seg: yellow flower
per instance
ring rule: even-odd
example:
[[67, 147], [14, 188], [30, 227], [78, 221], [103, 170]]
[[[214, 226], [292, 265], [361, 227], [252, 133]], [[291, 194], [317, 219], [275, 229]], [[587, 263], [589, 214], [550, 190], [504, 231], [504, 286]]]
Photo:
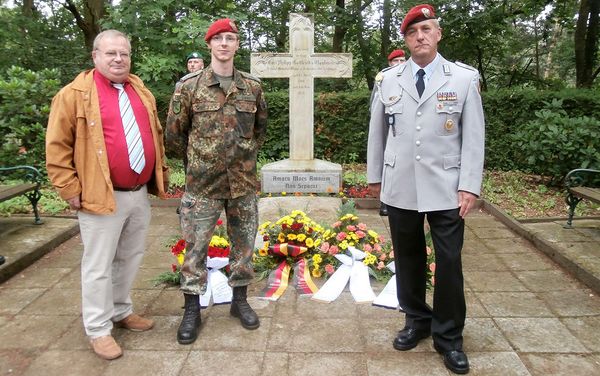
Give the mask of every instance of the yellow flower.
[[318, 246], [317, 241], [320, 245], [320, 240], [319, 238], [316, 242], [311, 238], [307, 238], [305, 242], [305, 243], [308, 248], [312, 248], [314, 246]]
[[312, 259], [314, 263], [318, 264], [322, 262], [322, 258], [320, 254], [317, 254], [313, 255]]
[[296, 234], [291, 233], [287, 235], [287, 239], [290, 240], [296, 240], [297, 236]]
[[378, 234], [374, 231], [372, 230], [368, 230], [368, 234], [375, 240], [376, 243], [378, 239]]
[[318, 278], [320, 278], [322, 276], [322, 272], [321, 272], [320, 268], [314, 268], [311, 273], [313, 277]]
[[258, 251], [259, 256], [263, 256], [261, 257], [267, 256], [268, 252], [266, 249], [263, 248]]
[[182, 265], [184, 261], [184, 254], [183, 252], [181, 253], [177, 256], [177, 260], [179, 265]]
[[303, 211], [299, 210], [293, 210], [291, 214], [291, 216], [295, 217], [296, 216], [300, 215], [302, 217], [306, 217], [306, 215]]
[[304, 234], [298, 234], [297, 236], [297, 240], [300, 242], [304, 242], [305, 238], [306, 240], [306, 235]]
[[366, 255], [364, 260], [363, 261], [364, 264], [367, 265], [371, 265], [376, 263], [377, 261], [377, 257], [374, 255], [368, 252], [366, 252]]
[[282, 192], [281, 193], [282, 196], [286, 196], [288, 194], [285, 192], [286, 191]]
[[281, 243], [285, 242], [286, 239], [285, 234], [281, 233], [279, 233], [277, 239], [279, 243]]
[[339, 245], [339, 249], [340, 248], [344, 250], [346, 250], [348, 247], [348, 242], [346, 240], [342, 241]]

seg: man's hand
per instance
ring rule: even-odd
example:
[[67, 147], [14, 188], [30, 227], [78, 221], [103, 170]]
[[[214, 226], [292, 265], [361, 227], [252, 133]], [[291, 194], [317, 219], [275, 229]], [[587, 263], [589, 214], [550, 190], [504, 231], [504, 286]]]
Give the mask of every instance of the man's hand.
[[381, 183], [371, 183], [373, 184], [368, 184], [368, 187], [370, 195], [375, 198], [379, 199], [381, 188]]
[[71, 210], [79, 210], [81, 207], [80, 196], [76, 196], [66, 200], [69, 204]]
[[459, 215], [464, 219], [470, 211], [474, 208], [476, 201], [478, 197], [470, 192], [462, 191], [458, 191], [459, 209], [460, 207]]

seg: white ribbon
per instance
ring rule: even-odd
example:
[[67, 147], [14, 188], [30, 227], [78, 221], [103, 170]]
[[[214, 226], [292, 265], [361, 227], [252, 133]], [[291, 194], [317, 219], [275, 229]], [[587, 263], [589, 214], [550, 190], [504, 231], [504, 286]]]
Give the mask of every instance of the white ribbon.
[[232, 289], [228, 283], [228, 278], [219, 270], [221, 269], [229, 264], [229, 257], [207, 257], [207, 265], [208, 271], [206, 293], [200, 296], [200, 305], [203, 307], [208, 307], [212, 295], [213, 304], [231, 303], [232, 299]]
[[395, 266], [394, 262], [390, 262], [386, 267], [394, 273], [384, 288], [381, 292], [373, 302], [372, 304], [378, 306], [395, 309], [399, 307], [399, 302], [397, 296], [397, 290], [395, 270]]
[[349, 282], [349, 289], [356, 303], [362, 303], [371, 302], [375, 299], [375, 295], [372, 290], [369, 279], [368, 268], [362, 261], [365, 257], [365, 253], [353, 247], [348, 247], [351, 256], [343, 254], [334, 255], [342, 264], [320, 289], [312, 297], [312, 299], [325, 302], [330, 302], [336, 300]]

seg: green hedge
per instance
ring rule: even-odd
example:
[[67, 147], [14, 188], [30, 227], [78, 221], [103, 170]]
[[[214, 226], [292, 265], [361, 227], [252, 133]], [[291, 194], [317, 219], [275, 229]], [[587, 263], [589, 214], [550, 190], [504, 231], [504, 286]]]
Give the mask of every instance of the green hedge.
[[[482, 93], [486, 120], [486, 169], [520, 170], [541, 174], [551, 174], [556, 180], [569, 169], [580, 167], [599, 168], [600, 149], [598, 140], [600, 136], [600, 96], [596, 90], [569, 89], [558, 91], [544, 91], [532, 89], [506, 89]], [[59, 88], [56, 71], [48, 70], [33, 72], [13, 67], [0, 78], [0, 137], [3, 141], [0, 151], [0, 159], [3, 165], [29, 164], [43, 169], [45, 131], [51, 98]], [[314, 125], [315, 129], [315, 157], [340, 163], [365, 162], [368, 133], [370, 92], [365, 90], [350, 92], [328, 92], [315, 95]], [[266, 93], [269, 110], [269, 123], [266, 142], [260, 154], [261, 161], [276, 160], [288, 157], [289, 130], [288, 125], [288, 91]], [[157, 97], [161, 107], [165, 107], [170, 98], [164, 94]], [[161, 111], [165, 117], [167, 111]]]
[[[551, 170], [540, 168], [539, 160], [532, 164], [532, 158], [523, 158], [524, 146], [532, 140], [515, 138], [515, 134], [534, 139], [537, 133], [530, 128], [535, 124], [540, 122], [535, 113], [547, 108], [554, 99], [562, 102], [561, 108], [565, 114], [556, 126], [565, 128], [563, 133], [567, 132], [564, 117], [581, 126], [590, 128], [585, 134], [595, 135], [593, 128], [600, 129], [600, 97], [597, 92], [592, 90], [570, 89], [559, 91], [543, 91], [532, 89], [510, 89], [482, 93], [486, 120], [486, 168], [491, 169], [509, 170], [516, 169], [541, 174], [547, 173]], [[324, 93], [315, 95], [315, 157], [340, 163], [351, 162], [365, 162], [368, 133], [370, 92], [364, 90], [348, 93]], [[266, 143], [261, 152], [261, 157], [269, 159], [278, 159], [287, 157], [288, 145], [288, 98], [285, 92], [266, 94], [269, 110], [269, 124]], [[563, 160], [565, 167], [557, 170], [594, 165], [593, 159], [594, 151], [587, 152], [587, 161], [579, 160]], [[590, 138], [576, 138], [568, 147], [600, 150], [599, 142], [590, 145]], [[545, 147], [555, 149], [547, 151], [550, 154], [563, 155], [561, 137], [554, 140], [548, 140]], [[528, 132], [517, 132], [526, 126], [529, 128]], [[580, 122], [583, 117], [588, 121]], [[545, 131], [540, 128], [540, 134]], [[562, 134], [560, 128], [557, 134]]]

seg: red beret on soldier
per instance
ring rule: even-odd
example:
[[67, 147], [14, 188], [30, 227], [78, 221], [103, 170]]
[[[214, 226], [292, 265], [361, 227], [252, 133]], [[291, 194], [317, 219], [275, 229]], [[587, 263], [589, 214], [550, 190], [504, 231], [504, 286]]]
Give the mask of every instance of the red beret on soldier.
[[387, 60], [390, 61], [398, 57], [403, 57], [405, 56], [405, 52], [404, 51], [400, 49], [395, 49], [397, 50], [394, 50], [388, 55]]
[[220, 19], [214, 22], [208, 29], [204, 39], [207, 42], [209, 42], [213, 36], [223, 32], [227, 32], [238, 33], [238, 29], [234, 21], [228, 18]]
[[401, 25], [400, 30], [401, 34], [405, 34], [406, 30], [412, 24], [431, 19], [435, 19], [435, 13], [434, 9], [431, 5], [427, 4], [422, 4], [414, 7], [409, 10], [404, 19]]

